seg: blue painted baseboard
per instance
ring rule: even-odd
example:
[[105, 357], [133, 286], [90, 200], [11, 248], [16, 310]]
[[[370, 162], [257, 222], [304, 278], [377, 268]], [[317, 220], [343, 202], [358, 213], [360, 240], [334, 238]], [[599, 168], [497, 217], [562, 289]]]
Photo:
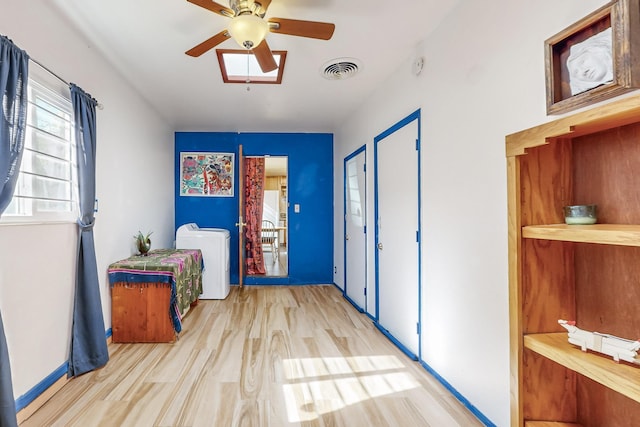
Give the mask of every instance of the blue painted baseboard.
[[427, 364], [423, 361], [420, 361], [421, 366], [426, 370], [440, 382], [448, 391], [452, 393], [454, 397], [458, 400], [486, 426], [489, 427], [496, 427], [496, 425], [492, 422], [483, 414], [461, 394], [442, 377], [434, 370]]
[[67, 361], [26, 393], [15, 400], [16, 412], [20, 411], [31, 403], [51, 386], [61, 378], [67, 374], [68, 368], [68, 361]]
[[404, 353], [410, 358], [415, 361], [418, 361], [418, 357], [411, 351], [394, 337], [389, 331], [382, 326], [376, 321], [374, 321], [374, 325], [391, 341]]
[[345, 294], [343, 294], [343, 296], [358, 312], [363, 313], [364, 313], [364, 309], [363, 309], [356, 304], [352, 299]]
[[426, 363], [418, 358], [415, 354], [410, 351], [383, 327], [378, 322], [374, 320], [374, 325], [404, 353], [414, 361], [419, 361], [420, 365], [426, 370], [439, 382], [479, 420], [487, 427], [496, 427], [496, 425], [492, 422], [483, 414], [467, 399], [452, 386], [441, 376]]
[[[24, 394], [16, 399], [15, 402], [16, 412], [20, 411], [30, 404], [50, 387], [67, 374], [69, 366], [68, 360], [65, 363], [55, 370], [35, 386]], [[107, 339], [112, 336], [112, 328], [110, 328], [104, 333]]]
[[346, 291], [338, 286], [337, 284], [333, 283], [334, 287], [335, 287], [341, 292], [343, 296], [358, 312], [363, 313], [365, 312], [363, 308], [359, 307], [346, 293]]

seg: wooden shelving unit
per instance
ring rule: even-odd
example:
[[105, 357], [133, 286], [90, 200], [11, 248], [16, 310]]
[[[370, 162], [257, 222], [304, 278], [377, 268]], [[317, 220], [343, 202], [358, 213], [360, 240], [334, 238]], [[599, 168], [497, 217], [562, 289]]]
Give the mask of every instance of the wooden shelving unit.
[[[640, 425], [640, 366], [614, 362], [611, 358], [591, 352], [584, 352], [569, 343], [566, 331], [557, 323], [558, 319], [576, 320], [580, 328], [632, 339], [640, 338], [640, 205], [640, 94], [600, 106], [507, 136], [506, 145], [508, 176], [510, 316], [512, 408], [511, 425], [515, 427], [608, 427]], [[598, 225], [564, 225], [562, 207], [575, 204], [598, 204]]]
[[620, 363], [612, 363], [612, 359], [589, 352], [584, 352], [567, 342], [567, 333], [551, 333], [549, 334], [537, 334], [525, 335], [524, 340], [525, 347], [535, 352], [599, 383], [640, 403], [640, 369]]

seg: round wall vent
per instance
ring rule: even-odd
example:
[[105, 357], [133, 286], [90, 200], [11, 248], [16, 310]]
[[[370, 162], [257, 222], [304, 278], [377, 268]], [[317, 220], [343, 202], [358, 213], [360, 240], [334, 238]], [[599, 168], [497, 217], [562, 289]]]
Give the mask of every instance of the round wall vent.
[[342, 58], [338, 59], [335, 59], [326, 63], [322, 67], [321, 72], [324, 78], [331, 80], [340, 80], [349, 78], [355, 75], [359, 70], [361, 66], [358, 60], [351, 58]]

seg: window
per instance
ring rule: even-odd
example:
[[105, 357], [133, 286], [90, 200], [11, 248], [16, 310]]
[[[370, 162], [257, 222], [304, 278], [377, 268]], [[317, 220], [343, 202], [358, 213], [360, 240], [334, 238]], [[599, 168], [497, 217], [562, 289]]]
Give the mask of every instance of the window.
[[77, 200], [77, 171], [74, 136], [73, 113], [68, 86], [31, 65], [28, 86], [28, 111], [24, 150], [15, 192], [12, 201], [2, 216], [2, 222], [76, 221], [78, 215]]

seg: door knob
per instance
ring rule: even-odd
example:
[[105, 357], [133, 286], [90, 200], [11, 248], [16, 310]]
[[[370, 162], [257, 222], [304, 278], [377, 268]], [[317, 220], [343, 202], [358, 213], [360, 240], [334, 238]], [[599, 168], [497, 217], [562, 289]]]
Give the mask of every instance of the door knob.
[[349, 235], [346, 235], [345, 238], [345, 240], [349, 240], [350, 239]]
[[383, 247], [382, 243], [378, 243], [377, 246], [378, 249], [381, 250], [383, 249]]

